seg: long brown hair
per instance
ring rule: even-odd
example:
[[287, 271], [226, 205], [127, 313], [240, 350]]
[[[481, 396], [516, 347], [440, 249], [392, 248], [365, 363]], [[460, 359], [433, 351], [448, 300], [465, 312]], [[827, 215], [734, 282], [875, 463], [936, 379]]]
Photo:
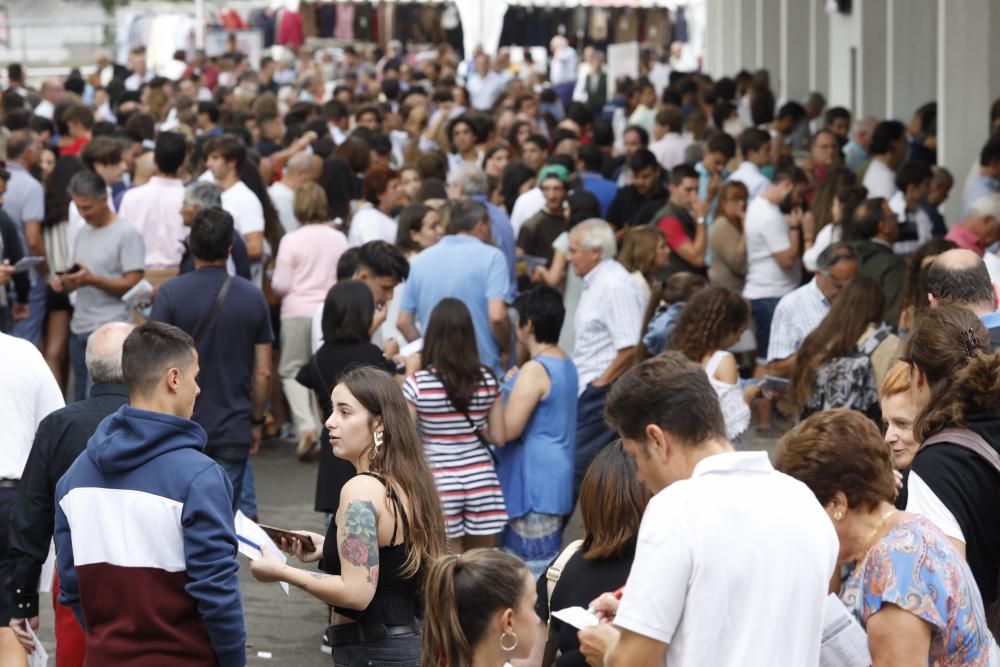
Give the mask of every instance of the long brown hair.
[[630, 273], [638, 271], [644, 276], [648, 275], [654, 270], [658, 244], [662, 239], [662, 233], [656, 228], [651, 225], [643, 225], [630, 229], [624, 236], [621, 249], [618, 255], [618, 260]]
[[857, 180], [853, 172], [842, 166], [836, 166], [831, 168], [817, 188], [811, 207], [814, 215], [816, 233], [833, 222], [833, 202], [845, 188], [849, 188], [856, 185]]
[[480, 364], [474, 328], [470, 313], [462, 301], [450, 297], [441, 300], [431, 313], [424, 336], [424, 343], [421, 360], [423, 369], [432, 371], [442, 383], [449, 401], [459, 412], [468, 412], [474, 392], [490, 371]]
[[829, 360], [852, 354], [857, 350], [858, 341], [870, 324], [881, 324], [884, 310], [884, 297], [880, 287], [876, 281], [866, 276], [860, 276], [851, 280], [834, 300], [829, 312], [813, 332], [808, 335], [799, 349], [791, 375], [791, 384], [789, 400], [799, 412], [815, 393], [814, 385], [818, 368]]
[[403, 572], [406, 577], [420, 576], [433, 560], [446, 552], [444, 517], [433, 476], [424, 459], [421, 441], [400, 388], [388, 373], [371, 367], [358, 367], [347, 371], [340, 380], [372, 417], [381, 417], [384, 436], [383, 445], [371, 461], [370, 470], [384, 477], [388, 487], [401, 489], [409, 502], [407, 556]]
[[584, 529], [585, 537], [580, 549], [586, 559], [608, 559], [622, 556], [634, 545], [645, 508], [652, 495], [647, 487], [637, 479], [635, 460], [625, 453], [620, 440], [602, 449], [589, 467], [580, 487], [579, 503]]
[[750, 310], [745, 300], [738, 294], [728, 289], [720, 287], [708, 287], [696, 293], [687, 303], [682, 312], [671, 338], [668, 349], [678, 351], [695, 363], [701, 364], [704, 356], [722, 348], [724, 342], [736, 335], [749, 324]]
[[[931, 398], [913, 426], [916, 441], [921, 442], [934, 433], [949, 425], [957, 425], [963, 423], [967, 405], [974, 406], [985, 401], [973, 398], [978, 383], [995, 381], [990, 373], [994, 358], [989, 355], [989, 334], [979, 317], [964, 307], [947, 304], [930, 310], [917, 322], [907, 342], [903, 360], [919, 369], [925, 375]], [[982, 373], [986, 372], [988, 377], [980, 379], [966, 375], [965, 370], [975, 360], [982, 360], [974, 366]]]
[[484, 636], [494, 615], [507, 609], [517, 609], [525, 590], [525, 577], [529, 572], [524, 563], [516, 557], [495, 549], [474, 549], [459, 555], [450, 555], [439, 558], [432, 565], [426, 577], [424, 597], [426, 601], [422, 667], [470, 667], [473, 660], [473, 649]]
[[[668, 306], [688, 301], [696, 292], [708, 286], [708, 281], [704, 276], [690, 272], [679, 272], [672, 275], [664, 281], [654, 281], [651, 290], [650, 298], [644, 316], [641, 331], [646, 332], [652, 319], [660, 309], [661, 301]], [[650, 352], [644, 344], [638, 344], [636, 348], [635, 358], [637, 363], [649, 358]]]

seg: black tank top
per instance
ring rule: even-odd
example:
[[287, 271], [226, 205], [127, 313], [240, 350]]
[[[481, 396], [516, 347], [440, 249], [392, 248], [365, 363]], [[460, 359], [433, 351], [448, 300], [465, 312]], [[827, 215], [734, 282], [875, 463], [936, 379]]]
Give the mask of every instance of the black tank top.
[[[420, 615], [420, 587], [416, 577], [406, 578], [402, 573], [407, 557], [407, 546], [409, 538], [409, 525], [406, 513], [397, 495], [380, 475], [368, 472], [357, 473], [373, 477], [385, 486], [394, 514], [402, 520], [403, 533], [401, 542], [395, 545], [397, 530], [395, 522], [389, 546], [379, 547], [379, 574], [375, 594], [368, 607], [362, 611], [334, 606], [335, 613], [361, 623], [393, 625], [406, 625]], [[341, 567], [337, 539], [337, 527], [335, 518], [331, 522], [325, 539], [320, 569], [332, 575], [341, 575]]]

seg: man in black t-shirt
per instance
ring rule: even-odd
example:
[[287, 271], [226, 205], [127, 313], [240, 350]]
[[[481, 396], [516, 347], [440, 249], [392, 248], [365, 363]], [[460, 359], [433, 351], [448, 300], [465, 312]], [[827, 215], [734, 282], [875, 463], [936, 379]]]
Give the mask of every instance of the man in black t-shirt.
[[667, 202], [668, 194], [663, 185], [663, 170], [653, 153], [646, 149], [640, 149], [629, 158], [628, 165], [631, 172], [631, 184], [619, 190], [608, 210], [607, 221], [616, 228], [616, 237], [621, 238], [629, 227], [653, 223], [655, 215]]

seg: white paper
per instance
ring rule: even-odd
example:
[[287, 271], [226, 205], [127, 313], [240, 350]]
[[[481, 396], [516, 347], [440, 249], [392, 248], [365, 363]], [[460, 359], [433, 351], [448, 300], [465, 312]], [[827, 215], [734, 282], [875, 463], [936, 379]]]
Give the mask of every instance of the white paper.
[[14, 264], [15, 269], [15, 273], [18, 273], [26, 271], [40, 264], [45, 261], [45, 257], [41, 256], [24, 256]]
[[56, 561], [54, 542], [50, 540], [50, 545], [48, 555], [42, 566], [38, 590], [42, 592], [48, 593], [52, 592], [52, 587]]
[[142, 279], [122, 296], [121, 300], [131, 308], [136, 309], [142, 309], [152, 303], [152, 298], [154, 294], [154, 288], [146, 279]]
[[[248, 518], [241, 510], [237, 510], [235, 518], [235, 530], [237, 535], [239, 552], [251, 559], [255, 560], [262, 557], [262, 549], [266, 548], [284, 563], [288, 561], [286, 556], [260, 526]], [[287, 595], [290, 588], [288, 582], [278, 582]]]
[[399, 353], [403, 357], [407, 357], [422, 351], [423, 343], [423, 338], [418, 338], [401, 347]]
[[28, 667], [47, 667], [48, 661], [48, 655], [42, 643], [35, 633], [30, 624], [26, 624], [30, 636], [34, 644], [34, 649], [28, 658]]
[[552, 616], [578, 629], [599, 625], [597, 617], [586, 609], [579, 606], [574, 606], [559, 611], [553, 612]]
[[865, 631], [835, 594], [831, 594], [827, 597], [824, 615], [824, 626], [819, 667], [870, 667], [872, 663]]

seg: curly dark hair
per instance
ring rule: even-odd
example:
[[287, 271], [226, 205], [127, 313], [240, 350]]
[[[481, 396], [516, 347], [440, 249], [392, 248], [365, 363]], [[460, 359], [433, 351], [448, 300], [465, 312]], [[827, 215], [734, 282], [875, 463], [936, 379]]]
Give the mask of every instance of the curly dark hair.
[[749, 324], [750, 310], [746, 301], [738, 294], [728, 289], [719, 287], [708, 287], [695, 293], [684, 308], [669, 342], [668, 349], [677, 351], [699, 365], [707, 354], [723, 348], [725, 342], [740, 334]]

